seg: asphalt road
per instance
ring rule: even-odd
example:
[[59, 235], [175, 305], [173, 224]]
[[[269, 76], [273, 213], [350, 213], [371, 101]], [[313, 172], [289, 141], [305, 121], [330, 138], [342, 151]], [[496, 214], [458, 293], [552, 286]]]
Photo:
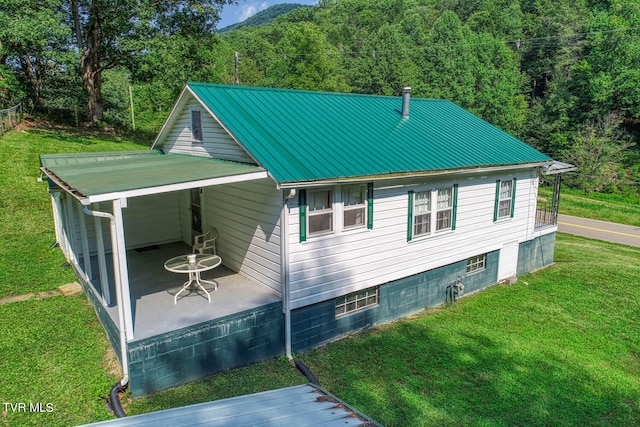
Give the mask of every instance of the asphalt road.
[[631, 226], [603, 221], [582, 218], [559, 214], [558, 217], [558, 231], [561, 232], [585, 237], [617, 243], [633, 246], [640, 247], [640, 227]]

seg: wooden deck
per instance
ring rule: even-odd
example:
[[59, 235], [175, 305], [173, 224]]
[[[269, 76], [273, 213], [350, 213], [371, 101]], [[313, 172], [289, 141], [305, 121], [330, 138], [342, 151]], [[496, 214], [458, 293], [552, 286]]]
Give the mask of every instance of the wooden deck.
[[[164, 269], [164, 262], [170, 258], [189, 253], [191, 248], [182, 243], [173, 243], [153, 247], [127, 251], [130, 289], [134, 328], [134, 340], [143, 339], [268, 304], [281, 300], [280, 296], [270, 289], [226, 268], [222, 265], [210, 271], [202, 273], [202, 279], [218, 281], [218, 290], [213, 290], [213, 286], [205, 285], [211, 296], [210, 304], [202, 292], [182, 292], [174, 305], [174, 297], [187, 279], [187, 275], [172, 273]], [[113, 306], [107, 307], [110, 316], [117, 325], [118, 321], [117, 307]], [[92, 260], [95, 265], [97, 270], [97, 261]]]

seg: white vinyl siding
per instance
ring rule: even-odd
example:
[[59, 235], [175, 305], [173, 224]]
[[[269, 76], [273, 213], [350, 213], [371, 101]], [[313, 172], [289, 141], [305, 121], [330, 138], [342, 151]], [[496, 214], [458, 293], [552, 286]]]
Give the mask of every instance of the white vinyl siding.
[[[168, 121], [162, 135], [162, 139], [157, 142], [155, 148], [160, 149], [167, 153], [186, 154], [254, 164], [256, 163], [247, 153], [208, 112], [189, 94], [185, 94], [180, 104], [176, 106], [170, 121]], [[202, 142], [194, 145], [192, 132], [192, 111], [200, 111], [200, 119], [202, 130]]]
[[280, 240], [280, 218], [282, 203], [282, 193], [276, 189], [273, 181], [266, 179], [264, 180], [214, 186], [204, 188], [202, 201], [206, 214], [202, 228], [216, 227], [219, 234], [216, 244], [217, 252], [221, 257], [224, 265], [280, 293], [281, 289]]
[[[130, 249], [153, 245], [181, 241], [180, 216], [180, 210], [177, 192], [154, 195], [127, 199], [127, 207], [122, 209], [126, 248]], [[81, 248], [80, 213], [84, 216], [84, 220], [90, 253], [96, 253], [96, 231], [94, 218], [85, 214], [74, 207], [69, 223], [74, 225], [67, 233], [74, 248]], [[109, 219], [100, 219], [105, 249], [107, 251], [111, 251], [111, 233]], [[112, 202], [102, 202], [89, 206], [91, 210], [113, 213]], [[79, 203], [73, 198], [72, 205], [76, 208]]]
[[[516, 213], [514, 220], [494, 223], [493, 216], [497, 179], [510, 179], [510, 175], [486, 174], [468, 175], [455, 182], [441, 178], [426, 182], [396, 181], [376, 182], [375, 187], [374, 213], [375, 227], [365, 233], [337, 233], [300, 243], [299, 236], [299, 212], [296, 199], [289, 200], [290, 264], [290, 282], [292, 309], [334, 298], [456, 262], [465, 260], [478, 254], [502, 249], [504, 243], [514, 241], [522, 242], [536, 237], [528, 231], [533, 229], [535, 205], [529, 207], [525, 200], [535, 203], [535, 199], [531, 193], [537, 191], [537, 178], [531, 170], [525, 169], [512, 176], [518, 178], [517, 197], [522, 202], [515, 205]], [[424, 188], [450, 188], [458, 183], [455, 233], [434, 233], [430, 238], [407, 241], [407, 223], [408, 213], [407, 192], [413, 189], [414, 195]]]

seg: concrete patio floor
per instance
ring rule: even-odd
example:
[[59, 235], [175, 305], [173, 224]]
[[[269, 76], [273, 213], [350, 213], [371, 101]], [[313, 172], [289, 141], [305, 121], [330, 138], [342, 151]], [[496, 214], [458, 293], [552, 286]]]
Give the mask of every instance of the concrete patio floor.
[[[171, 243], [140, 249], [127, 250], [130, 289], [134, 328], [134, 341], [161, 334], [279, 301], [281, 297], [269, 288], [233, 271], [222, 265], [201, 275], [203, 279], [218, 282], [218, 289], [214, 290], [212, 285], [204, 285], [211, 297], [210, 303], [202, 291], [182, 292], [174, 305], [174, 297], [188, 278], [186, 274], [178, 274], [167, 271], [164, 267], [164, 262], [173, 257], [190, 253], [192, 248], [183, 243]], [[117, 307], [113, 305], [106, 309], [117, 326], [118, 322]], [[97, 265], [97, 260], [92, 260], [92, 264]], [[111, 273], [108, 281], [112, 282]]]

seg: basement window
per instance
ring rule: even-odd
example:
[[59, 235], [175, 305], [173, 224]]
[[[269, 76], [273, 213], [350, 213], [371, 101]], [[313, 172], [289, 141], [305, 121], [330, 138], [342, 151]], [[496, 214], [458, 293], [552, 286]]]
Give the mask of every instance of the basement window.
[[371, 306], [377, 305], [379, 296], [379, 287], [366, 288], [367, 289], [352, 293], [336, 298], [336, 317], [342, 316]]
[[486, 269], [486, 254], [476, 256], [472, 257], [467, 260], [466, 273], [469, 274], [484, 270]]

